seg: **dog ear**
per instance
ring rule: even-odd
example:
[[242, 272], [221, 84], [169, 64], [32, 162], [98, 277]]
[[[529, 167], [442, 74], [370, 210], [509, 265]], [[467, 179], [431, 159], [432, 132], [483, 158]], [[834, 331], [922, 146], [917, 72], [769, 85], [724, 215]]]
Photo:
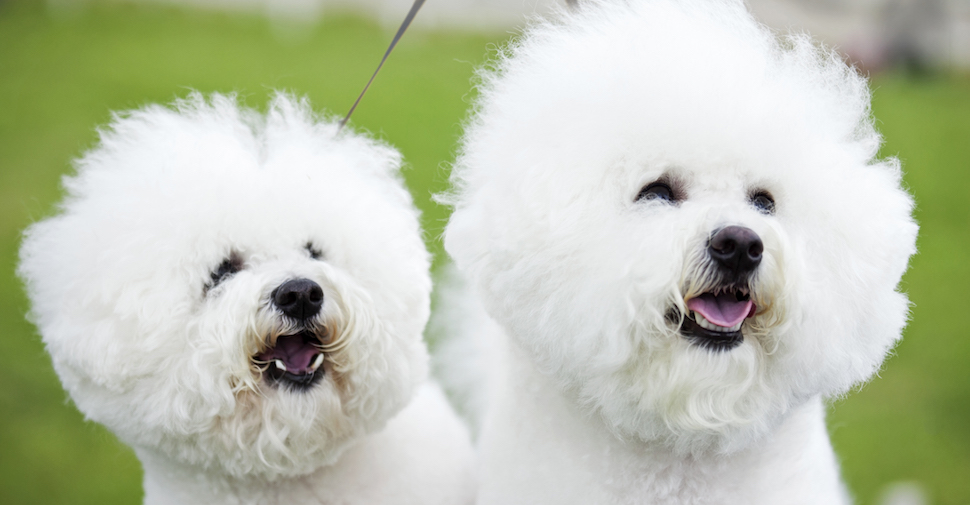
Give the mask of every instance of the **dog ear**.
[[[838, 171], [839, 188], [829, 193], [807, 190], [804, 197], [815, 200], [801, 219], [800, 228], [807, 230], [825, 230], [825, 238], [802, 237], [801, 263], [803, 268], [798, 304], [804, 316], [800, 324], [802, 334], [795, 341], [802, 346], [805, 354], [817, 354], [812, 373], [823, 380], [820, 392], [829, 396], [842, 394], [872, 377], [881, 365], [887, 353], [899, 339], [908, 318], [909, 299], [899, 289], [899, 283], [916, 248], [917, 225], [912, 217], [913, 199], [900, 185], [900, 171], [896, 159], [888, 159], [868, 165], [847, 167]], [[828, 186], [831, 178], [823, 178], [816, 189]]]
[[32, 305], [29, 317], [37, 326], [47, 349], [67, 389], [72, 390], [78, 386], [71, 383], [84, 380], [114, 390], [124, 387], [126, 377], [136, 364], [138, 353], [131, 353], [132, 341], [116, 337], [130, 332], [124, 319], [118, 319], [115, 309], [106, 298], [125, 295], [108, 293], [104, 289], [104, 278], [94, 282], [99, 277], [110, 277], [114, 273], [86, 271], [97, 250], [82, 244], [91, 242], [96, 233], [81, 226], [80, 220], [70, 215], [61, 215], [32, 225], [26, 232], [20, 254], [18, 273], [25, 283]]

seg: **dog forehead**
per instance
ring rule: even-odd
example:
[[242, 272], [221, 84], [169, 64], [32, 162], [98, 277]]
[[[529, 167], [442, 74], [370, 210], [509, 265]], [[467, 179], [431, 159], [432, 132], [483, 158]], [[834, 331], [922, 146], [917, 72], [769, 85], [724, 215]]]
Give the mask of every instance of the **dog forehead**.
[[[234, 206], [238, 203], [272, 212], [267, 202], [276, 194], [290, 195], [289, 207], [326, 206], [342, 194], [375, 192], [394, 193], [401, 184], [399, 175], [400, 155], [390, 146], [352, 132], [338, 134], [337, 125], [314, 116], [307, 103], [282, 95], [275, 97], [266, 115], [241, 107], [234, 98], [215, 94], [208, 100], [197, 93], [177, 103], [175, 109], [153, 106], [115, 116], [113, 123], [101, 132], [101, 143], [76, 162], [77, 174], [64, 180], [69, 193], [67, 208], [87, 202], [133, 209], [178, 201], [195, 212]], [[343, 205], [352, 205], [344, 198]]]
[[172, 152], [164, 159], [150, 159], [130, 152], [96, 157], [97, 165], [84, 166], [88, 159], [83, 160], [80, 174], [65, 182], [71, 192], [66, 210], [94, 223], [107, 234], [112, 228], [127, 234], [132, 227], [149, 229], [162, 236], [169, 230], [176, 233], [247, 235], [247, 231], [265, 235], [262, 227], [275, 227], [280, 232], [369, 213], [375, 208], [398, 207], [410, 212], [410, 203], [400, 182], [386, 170], [365, 166], [370, 161], [328, 152], [307, 153], [294, 149], [281, 149], [262, 160], [250, 155], [243, 146], [215, 139], [196, 153]]
[[[741, 2], [687, 2], [653, 1], [617, 5], [594, 1], [579, 13], [568, 15], [562, 23], [537, 25], [498, 59], [498, 70], [487, 79], [477, 114], [467, 131], [456, 177], [472, 189], [480, 180], [508, 177], [515, 186], [520, 179], [558, 172], [557, 186], [594, 184], [604, 168], [624, 156], [637, 161], [661, 159], [696, 170], [725, 170], [723, 161], [734, 162], [739, 169], [769, 173], [794, 169], [805, 160], [825, 158], [829, 152], [843, 150], [860, 159], [871, 158], [880, 139], [868, 122], [868, 93], [865, 80], [802, 37], [780, 41], [750, 18]], [[816, 163], [813, 171], [825, 170], [825, 163]]]

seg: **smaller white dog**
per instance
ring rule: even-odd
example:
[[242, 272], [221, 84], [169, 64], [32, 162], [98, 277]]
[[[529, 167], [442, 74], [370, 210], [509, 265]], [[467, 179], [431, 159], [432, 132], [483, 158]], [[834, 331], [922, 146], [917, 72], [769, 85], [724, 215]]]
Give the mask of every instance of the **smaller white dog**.
[[338, 128], [335, 122], [314, 120], [307, 104], [278, 95], [266, 116], [239, 107], [232, 97], [193, 95], [172, 109], [154, 106], [117, 116], [96, 147], [77, 162], [77, 174], [64, 180], [68, 194], [59, 214], [29, 227], [23, 244], [19, 272], [26, 282], [35, 319], [59, 377], [78, 408], [90, 419], [104, 424], [134, 448], [144, 467], [145, 504], [287, 503], [394, 504], [457, 504], [470, 502], [473, 492], [472, 451], [467, 433], [436, 387], [427, 382], [427, 355], [422, 336], [430, 308], [429, 256], [421, 238], [417, 213], [399, 175], [400, 155], [388, 146]]
[[844, 394], [873, 375], [906, 324], [908, 301], [896, 288], [916, 245], [911, 198], [900, 186], [901, 172], [897, 160], [875, 158], [881, 139], [871, 123], [867, 82], [835, 56], [800, 35], [779, 40], [747, 13], [741, 0], [588, 0], [561, 20], [536, 24], [500, 57], [485, 83], [455, 166], [455, 211], [446, 229], [445, 246], [496, 325], [465, 315], [466, 336], [476, 334], [496, 344], [484, 364], [490, 379], [481, 434], [480, 505], [551, 504], [836, 505], [848, 501], [825, 428], [823, 399]]

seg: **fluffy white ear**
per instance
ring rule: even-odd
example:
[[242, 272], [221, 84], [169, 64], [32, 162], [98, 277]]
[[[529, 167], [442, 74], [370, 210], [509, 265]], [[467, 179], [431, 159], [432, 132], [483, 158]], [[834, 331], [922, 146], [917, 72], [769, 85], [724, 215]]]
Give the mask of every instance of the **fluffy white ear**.
[[[806, 199], [814, 200], [811, 211], [806, 210], [806, 223], [814, 237], [800, 237], [804, 270], [803, 286], [798, 290], [801, 300], [798, 340], [816, 344], [801, 354], [808, 356], [818, 353], [815, 359], [806, 361], [812, 376], [821, 379], [819, 392], [826, 395], [838, 395], [871, 378], [900, 337], [908, 319], [909, 303], [907, 296], [899, 290], [899, 283], [912, 255], [916, 253], [917, 224], [912, 218], [913, 200], [901, 187], [901, 174], [897, 160], [890, 159], [868, 165], [840, 171], [838, 179], [814, 182]], [[834, 182], [842, 189], [827, 194], [823, 187]]]
[[[124, 357], [133, 355], [130, 348], [133, 343], [115, 336], [133, 332], [134, 328], [124, 328], [135, 323], [116, 318], [107, 299], [115, 297], [119, 294], [107, 292], [89, 283], [82, 266], [96, 260], [90, 256], [95, 253], [83, 245], [97, 237], [97, 230], [85, 229], [80, 221], [69, 216], [59, 216], [33, 225], [25, 232], [18, 273], [25, 282], [32, 304], [29, 317], [39, 328], [45, 344], [66, 387], [72, 388], [80, 373], [101, 386], [111, 389], [122, 387], [128, 366]], [[72, 261], [64, 261], [65, 250], [76, 256]]]
[[79, 374], [100, 386], [113, 390], [128, 387], [127, 377], [143, 373], [176, 339], [157, 336], [190, 311], [189, 302], [200, 295], [190, 290], [204, 283], [190, 266], [199, 250], [187, 255], [169, 254], [173, 243], [158, 238], [166, 233], [150, 230], [161, 221], [170, 226], [178, 220], [165, 197], [144, 198], [163, 190], [158, 185], [183, 165], [204, 164], [207, 159], [189, 161], [196, 143], [208, 143], [210, 149], [201, 151], [216, 158], [223, 152], [235, 153], [253, 134], [246, 128], [234, 128], [241, 120], [228, 98], [218, 97], [222, 109], [207, 116], [194, 108], [205, 105], [201, 97], [194, 94], [178, 104], [184, 114], [156, 105], [116, 116], [110, 126], [100, 130], [100, 143], [75, 162], [76, 173], [62, 178], [67, 194], [57, 215], [31, 225], [24, 233], [18, 273], [25, 283], [32, 303], [30, 317], [37, 325], [65, 385], [70, 387]]

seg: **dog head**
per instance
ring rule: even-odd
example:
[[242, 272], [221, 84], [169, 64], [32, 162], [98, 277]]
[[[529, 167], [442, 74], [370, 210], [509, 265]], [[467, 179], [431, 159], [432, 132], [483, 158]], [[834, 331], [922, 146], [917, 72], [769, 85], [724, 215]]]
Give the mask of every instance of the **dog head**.
[[279, 95], [265, 116], [238, 107], [233, 98], [215, 95], [208, 101], [195, 94], [172, 109], [154, 106], [116, 117], [97, 146], [77, 162], [77, 174], [65, 179], [67, 195], [59, 214], [29, 227], [21, 252], [20, 273], [27, 283], [35, 320], [61, 380], [80, 410], [137, 448], [158, 451], [176, 460], [233, 474], [273, 476], [302, 474], [334, 460], [350, 441], [379, 427], [407, 403], [415, 386], [426, 374], [427, 354], [421, 337], [429, 312], [429, 257], [421, 238], [417, 213], [398, 173], [401, 158], [392, 148], [353, 133], [338, 134], [334, 122], [314, 120], [307, 104]]
[[912, 200], [901, 188], [898, 161], [875, 158], [881, 139], [870, 122], [868, 83], [839, 59], [800, 35], [779, 40], [753, 20], [740, 2], [658, 1], [586, 3], [560, 21], [535, 25], [484, 74], [479, 105], [467, 128], [455, 170], [454, 214], [446, 230], [445, 247], [476, 287], [490, 313], [543, 371], [555, 378], [563, 390], [622, 436], [665, 443], [680, 451], [733, 451], [763, 437], [793, 408], [818, 395], [840, 395], [872, 375], [901, 334], [909, 302], [896, 288], [914, 250], [917, 228], [911, 217]]

